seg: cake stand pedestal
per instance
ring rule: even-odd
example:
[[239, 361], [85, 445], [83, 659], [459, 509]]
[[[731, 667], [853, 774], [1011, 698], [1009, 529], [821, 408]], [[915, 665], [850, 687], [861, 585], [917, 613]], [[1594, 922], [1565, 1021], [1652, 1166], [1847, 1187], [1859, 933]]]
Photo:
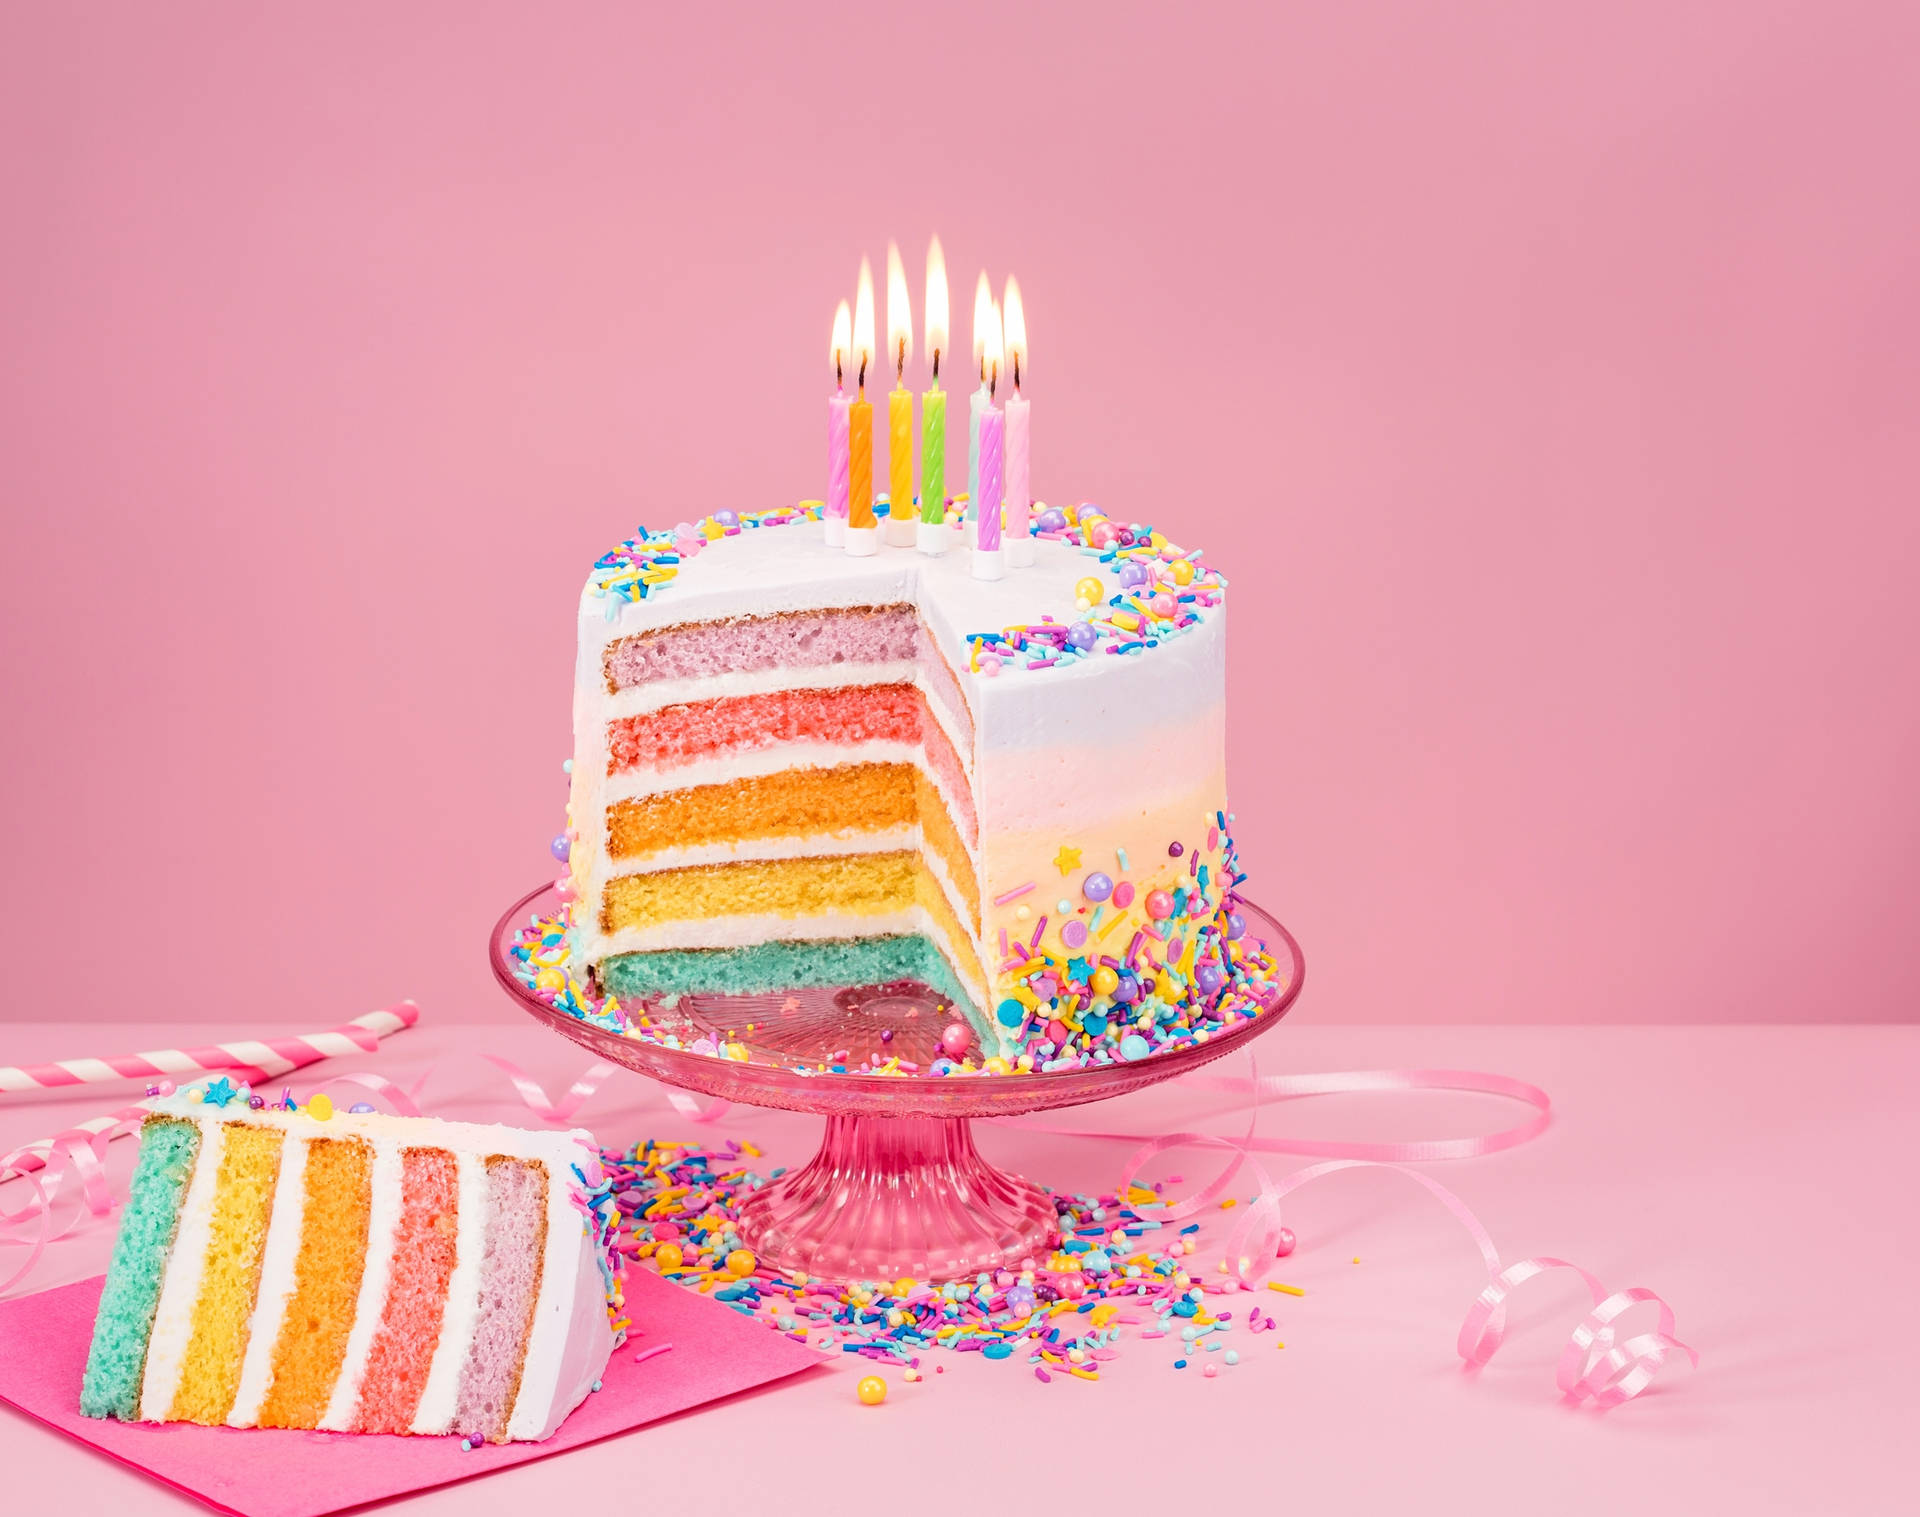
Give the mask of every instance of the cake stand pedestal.
[[[622, 1001], [682, 1047], [610, 1031], [549, 1006], [519, 980], [510, 950], [530, 916], [555, 916], [561, 903], [550, 885], [513, 904], [494, 927], [489, 950], [496, 980], [526, 1012], [602, 1059], [709, 1097], [824, 1116], [827, 1130], [812, 1160], [753, 1192], [741, 1209], [742, 1241], [771, 1267], [839, 1280], [947, 1280], [1043, 1257], [1053, 1240], [1055, 1208], [1039, 1185], [989, 1164], [974, 1147], [970, 1121], [1104, 1100], [1184, 1074], [1239, 1049], [1277, 1023], [1299, 998], [1305, 968], [1298, 944], [1281, 924], [1251, 902], [1239, 906], [1252, 936], [1263, 940], [1280, 966], [1265, 1010], [1200, 1042], [1138, 1060], [1056, 1072], [973, 1077], [858, 1073], [874, 1055], [923, 1071], [940, 1055], [941, 1032], [958, 1018], [945, 1001], [916, 981], [864, 987], [818, 987], [771, 995], [689, 996]], [[746, 1050], [745, 1060], [717, 1055], [723, 1043]]]

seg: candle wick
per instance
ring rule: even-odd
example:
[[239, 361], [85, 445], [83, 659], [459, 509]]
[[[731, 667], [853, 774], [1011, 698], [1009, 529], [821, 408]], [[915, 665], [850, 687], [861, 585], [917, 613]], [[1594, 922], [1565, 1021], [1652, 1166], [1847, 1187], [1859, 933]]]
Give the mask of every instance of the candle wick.
[[1012, 356], [1012, 379], [1014, 390], [1018, 393], [1021, 387], [1021, 377], [1020, 356], [1017, 349]]
[[858, 386], [863, 396], [864, 393], [864, 383], [868, 360], [868, 355], [863, 351], [860, 362], [858, 378]]
[[941, 350], [937, 347], [933, 347], [931, 357], [931, 366], [932, 380], [934, 387], [938, 387]]
[[844, 369], [841, 355], [837, 350], [835, 356], [836, 390], [844, 390]]
[[997, 391], [997, 384], [999, 372], [999, 366], [997, 362], [992, 365], [988, 382], [990, 405]]
[[897, 343], [896, 378], [897, 385], [904, 383], [904, 368], [907, 346], [907, 340], [903, 335]]

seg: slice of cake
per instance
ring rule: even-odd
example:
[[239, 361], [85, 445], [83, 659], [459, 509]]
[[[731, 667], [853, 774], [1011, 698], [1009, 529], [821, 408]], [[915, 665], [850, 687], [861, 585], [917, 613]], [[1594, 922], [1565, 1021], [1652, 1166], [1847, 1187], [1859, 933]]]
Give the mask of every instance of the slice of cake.
[[808, 511], [714, 517], [630, 542], [600, 560], [580, 597], [568, 854], [574, 955], [616, 997], [920, 980], [956, 1003], [991, 1056], [1111, 1045], [1138, 1031], [1212, 1013], [1224, 994], [1252, 1004], [1241, 981], [1225, 776], [1225, 580], [1153, 527], [1119, 524], [1084, 506], [1035, 517], [1032, 563], [995, 582], [974, 577], [959, 537], [944, 555], [888, 550], [862, 559], [827, 544]]
[[224, 1079], [153, 1102], [103, 1292], [81, 1393], [81, 1410], [90, 1417], [362, 1432], [452, 1434], [493, 1442], [546, 1439], [589, 1392], [615, 1346], [618, 1284], [608, 1246], [613, 1214], [592, 1136], [338, 1111], [323, 1094], [297, 1110], [234, 1091]]

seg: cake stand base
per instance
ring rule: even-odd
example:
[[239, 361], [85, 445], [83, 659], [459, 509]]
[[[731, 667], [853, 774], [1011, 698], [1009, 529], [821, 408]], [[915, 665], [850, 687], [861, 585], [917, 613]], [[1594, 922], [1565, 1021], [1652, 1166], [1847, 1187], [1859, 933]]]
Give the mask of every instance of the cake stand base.
[[960, 1118], [829, 1115], [821, 1148], [806, 1165], [755, 1191], [742, 1206], [739, 1230], [743, 1241], [767, 1266], [840, 1280], [865, 1281], [909, 1279], [938, 1282], [1044, 1259], [1056, 1222], [1055, 1208], [1040, 1186], [987, 1164], [974, 1146], [969, 1120]]

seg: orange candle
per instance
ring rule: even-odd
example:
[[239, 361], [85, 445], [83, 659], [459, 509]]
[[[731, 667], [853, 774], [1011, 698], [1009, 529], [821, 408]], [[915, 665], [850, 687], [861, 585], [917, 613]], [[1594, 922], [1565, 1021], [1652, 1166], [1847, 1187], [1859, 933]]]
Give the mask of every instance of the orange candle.
[[860, 392], [850, 408], [851, 469], [847, 551], [853, 556], [869, 556], [877, 551], [878, 534], [873, 506], [873, 407], [865, 395], [865, 377], [874, 357], [875, 335], [874, 291], [870, 263], [863, 257], [860, 267], [854, 318], [853, 344]]

